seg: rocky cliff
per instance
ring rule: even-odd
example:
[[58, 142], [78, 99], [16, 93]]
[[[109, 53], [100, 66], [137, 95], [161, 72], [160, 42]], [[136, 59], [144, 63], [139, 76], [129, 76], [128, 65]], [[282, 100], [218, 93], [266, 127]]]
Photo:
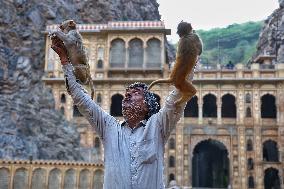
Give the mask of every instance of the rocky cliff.
[[72, 18], [78, 23], [103, 23], [113, 20], [160, 20], [160, 17], [156, 0], [62, 0], [55, 1], [50, 0], [11, 0], [7, 1], [0, 1], [0, 113], [0, 158], [17, 159], [27, 159], [30, 157], [37, 159], [82, 160], [79, 149], [79, 136], [74, 126], [64, 120], [60, 113], [54, 110], [54, 100], [51, 91], [45, 88], [41, 80], [44, 70], [44, 54], [45, 40], [43, 32], [47, 24], [59, 23], [66, 19]]
[[257, 46], [257, 51], [254, 57], [253, 58], [257, 57], [258, 55], [266, 53], [272, 55], [277, 55], [277, 62], [280, 63], [284, 63], [284, 11], [284, 0], [279, 0], [279, 8], [274, 11], [264, 22], [264, 25], [260, 34], [259, 40]]

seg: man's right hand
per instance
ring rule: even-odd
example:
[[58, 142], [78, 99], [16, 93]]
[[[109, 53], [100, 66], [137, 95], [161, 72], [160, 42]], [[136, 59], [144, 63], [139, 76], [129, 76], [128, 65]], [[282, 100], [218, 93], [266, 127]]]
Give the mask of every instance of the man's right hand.
[[63, 42], [56, 36], [52, 36], [51, 39], [52, 43], [51, 48], [59, 55], [60, 59], [62, 65], [68, 64], [69, 60], [68, 61], [68, 56], [66, 48]]

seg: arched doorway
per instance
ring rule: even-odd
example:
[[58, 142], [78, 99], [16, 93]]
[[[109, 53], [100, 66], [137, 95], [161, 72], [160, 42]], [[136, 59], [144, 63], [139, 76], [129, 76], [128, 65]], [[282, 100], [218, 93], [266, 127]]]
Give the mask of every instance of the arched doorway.
[[280, 181], [278, 173], [278, 170], [274, 168], [269, 168], [265, 170], [264, 183], [265, 189], [280, 189]]
[[224, 144], [216, 140], [209, 139], [201, 142], [195, 146], [193, 153], [192, 168], [192, 186], [195, 187], [221, 188], [227, 188], [229, 184], [229, 163], [228, 152]]

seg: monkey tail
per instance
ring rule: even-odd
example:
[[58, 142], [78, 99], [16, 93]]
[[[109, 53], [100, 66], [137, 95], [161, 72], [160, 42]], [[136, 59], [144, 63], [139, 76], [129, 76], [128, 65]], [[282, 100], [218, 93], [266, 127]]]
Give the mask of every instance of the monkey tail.
[[159, 83], [170, 83], [173, 81], [169, 79], [160, 79], [155, 81], [154, 81], [149, 85], [148, 90], [149, 90], [155, 85]]

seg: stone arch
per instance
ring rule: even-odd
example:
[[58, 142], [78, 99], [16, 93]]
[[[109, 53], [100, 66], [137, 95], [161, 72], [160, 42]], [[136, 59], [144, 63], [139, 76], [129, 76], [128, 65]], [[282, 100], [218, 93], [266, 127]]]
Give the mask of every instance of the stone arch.
[[141, 39], [137, 38], [134, 38], [129, 41], [128, 56], [129, 54], [128, 62], [128, 67], [131, 68], [142, 68], [143, 66], [144, 58], [144, 54], [143, 41]]
[[115, 38], [117, 39], [113, 39], [110, 44], [111, 44], [110, 50], [109, 55], [110, 53], [109, 57], [110, 67], [114, 67], [123, 68], [125, 64], [126, 57], [126, 53], [125, 42], [124, 40], [120, 38]]
[[42, 168], [38, 168], [34, 170], [32, 174], [32, 177], [31, 188], [34, 189], [44, 188], [45, 186], [46, 170]]
[[236, 118], [236, 101], [235, 96], [234, 96], [230, 94], [226, 94], [224, 95], [223, 95], [221, 99], [222, 99], [221, 116], [225, 118]]
[[215, 140], [221, 142], [226, 148], [227, 150], [228, 148], [228, 158], [230, 158], [230, 150], [231, 152], [230, 144], [231, 146], [230, 141], [231, 140], [227, 137], [208, 136], [197, 136], [192, 139], [191, 143], [190, 154], [192, 158], [193, 156], [193, 151], [196, 146], [203, 141], [210, 140]]
[[86, 169], [84, 169], [80, 171], [79, 178], [79, 188], [82, 189], [89, 189], [90, 183], [90, 171]]
[[215, 95], [208, 93], [210, 94], [205, 95], [203, 98], [203, 117], [217, 117], [217, 106], [216, 101], [217, 99]]
[[156, 67], [158, 68], [161, 67], [161, 41], [158, 39], [154, 37], [152, 38], [147, 40], [146, 55], [147, 59], [146, 64], [147, 68]]
[[228, 148], [221, 142], [217, 140], [207, 139], [209, 140], [204, 140], [200, 142], [195, 146], [194, 145], [192, 160], [192, 187], [206, 187], [221, 188], [225, 188], [228, 186], [230, 177], [229, 174], [230, 170], [229, 165], [229, 157], [228, 159], [229, 153]]
[[20, 188], [28, 188], [28, 170], [24, 168], [18, 168], [15, 172], [15, 174], [13, 178], [13, 188], [17, 189]]
[[186, 106], [184, 110], [184, 117], [197, 117], [199, 116], [198, 105], [198, 100], [197, 96], [194, 96], [194, 97], [189, 100], [191, 101], [188, 101]]
[[272, 140], [269, 139], [264, 142], [263, 143], [263, 161], [272, 162], [279, 162], [279, 155], [278, 146], [276, 141]]
[[64, 184], [63, 188], [66, 189], [74, 189], [76, 186], [76, 171], [73, 169], [68, 169], [67, 171], [66, 169], [64, 180]]
[[261, 96], [261, 118], [276, 118], [277, 113], [276, 106], [276, 99], [274, 95], [268, 94], [264, 94], [266, 95]]
[[55, 168], [53, 169], [49, 172], [48, 181], [48, 189], [53, 189], [62, 187], [61, 186], [61, 179], [62, 175], [61, 170], [57, 169], [59, 168]]
[[274, 168], [267, 168], [264, 172], [264, 188], [267, 189], [280, 189], [281, 185], [280, 183], [279, 170]]
[[0, 182], [1, 180], [0, 184], [0, 188], [3, 189], [8, 189], [9, 187], [10, 173], [9, 169], [5, 168], [1, 167], [3, 168], [0, 168]]
[[113, 116], [122, 116], [122, 104], [123, 96], [117, 93], [118, 94], [116, 94], [111, 97], [111, 101], [110, 114]]
[[101, 169], [97, 169], [94, 173], [93, 184], [94, 189], [103, 189], [103, 171]]

